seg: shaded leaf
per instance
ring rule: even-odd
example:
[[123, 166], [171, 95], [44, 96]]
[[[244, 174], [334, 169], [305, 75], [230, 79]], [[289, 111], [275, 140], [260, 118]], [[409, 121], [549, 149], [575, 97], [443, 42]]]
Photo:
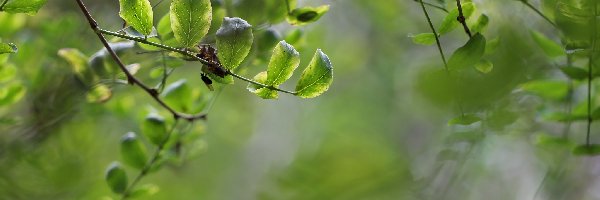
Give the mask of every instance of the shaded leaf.
[[166, 136], [167, 130], [164, 118], [156, 113], [150, 113], [145, 119], [143, 123], [142, 124], [141, 130], [144, 136], [151, 142], [156, 145], [160, 145], [162, 143]]
[[153, 30], [153, 13], [151, 3], [147, 0], [119, 0], [120, 10], [119, 15], [125, 22], [131, 26], [140, 33], [147, 36], [151, 34]]
[[225, 17], [221, 26], [216, 33], [216, 40], [218, 52], [217, 53], [219, 59], [224, 67], [230, 70], [234, 70], [243, 61], [250, 51], [254, 39], [252, 31], [252, 26], [244, 20], [240, 18], [233, 18]]
[[446, 144], [452, 144], [461, 142], [474, 143], [475, 143], [481, 140], [485, 137], [485, 135], [479, 132], [456, 132], [458, 133], [453, 133], [447, 136], [445, 140]]
[[160, 189], [157, 185], [151, 184], [147, 184], [137, 187], [130, 192], [128, 196], [130, 198], [142, 198], [146, 197], [151, 196], [157, 193]]
[[466, 68], [472, 66], [478, 62], [479, 62], [485, 51], [486, 41], [485, 37], [481, 34], [477, 33], [463, 46], [457, 49], [448, 60], [448, 67], [452, 70], [457, 70]]
[[487, 15], [483, 14], [481, 15], [480, 15], [476, 22], [474, 24], [470, 25], [471, 29], [470, 27], [471, 32], [475, 33], [479, 32], [483, 32], [487, 27], [487, 26], [489, 23], [489, 18]]
[[0, 106], [8, 105], [16, 103], [24, 97], [26, 90], [26, 89], [22, 84], [18, 83], [14, 83], [10, 85], [0, 88]]
[[592, 144], [590, 145], [580, 145], [575, 147], [572, 151], [572, 152], [574, 155], [585, 156], [596, 156], [600, 155], [600, 145], [598, 144]]
[[551, 57], [565, 56], [565, 51], [562, 47], [562, 46], [550, 39], [545, 36], [539, 32], [538, 32], [534, 30], [530, 30], [530, 33], [536, 43], [541, 47], [545, 54]]
[[[247, 89], [251, 92], [264, 99], [277, 99], [278, 95], [277, 91], [272, 90], [268, 88], [265, 88], [255, 84], [251, 83], [249, 83], [247, 87]], [[265, 84], [267, 81], [267, 73], [268, 72], [264, 71], [256, 75], [253, 79], [254, 81]]]
[[293, 9], [288, 15], [286, 19], [287, 19], [288, 23], [289, 23], [293, 25], [298, 25], [298, 26], [307, 24], [318, 21], [329, 9], [329, 5], [325, 5], [314, 8], [315, 7], [305, 7]]
[[577, 80], [583, 80], [587, 78], [588, 76], [588, 71], [584, 69], [576, 67], [561, 67], [560, 70], [567, 76], [572, 79]]
[[147, 152], [145, 147], [139, 139], [138, 139], [136, 133], [130, 132], [122, 137], [121, 142], [121, 157], [124, 163], [130, 166], [140, 170], [146, 165], [147, 161]]
[[197, 45], [200, 41], [207, 33], [210, 27], [212, 16], [212, 9], [210, 0], [173, 0], [170, 7], [170, 21], [172, 30], [176, 39], [185, 47], [191, 47]]
[[166, 86], [162, 95], [164, 101], [169, 105], [175, 108], [179, 109], [183, 111], [187, 111], [193, 102], [192, 94], [192, 90], [187, 83], [187, 80], [181, 79]]
[[333, 70], [332, 65], [327, 55], [323, 53], [320, 49], [318, 49], [310, 62], [308, 66], [303, 72], [296, 86], [297, 96], [304, 98], [312, 98], [318, 96], [324, 92], [327, 91], [333, 79]]
[[570, 149], [575, 146], [574, 142], [566, 138], [560, 137], [551, 136], [547, 134], [538, 134], [535, 141], [536, 145], [550, 149], [554, 149], [561, 148]]
[[105, 176], [105, 179], [108, 185], [114, 193], [121, 194], [125, 191], [128, 185], [128, 179], [125, 171], [120, 165], [118, 162], [113, 162], [107, 169]]
[[467, 115], [462, 115], [453, 119], [449, 120], [448, 125], [468, 125], [481, 121], [481, 118], [473, 114], [465, 114]]

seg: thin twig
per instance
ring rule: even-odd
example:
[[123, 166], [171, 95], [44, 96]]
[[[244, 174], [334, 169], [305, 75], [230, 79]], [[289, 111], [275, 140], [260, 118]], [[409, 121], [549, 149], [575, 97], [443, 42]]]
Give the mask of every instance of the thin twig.
[[141, 88], [147, 93], [158, 103], [172, 114], [175, 119], [183, 118], [187, 120], [192, 121], [200, 119], [206, 119], [206, 114], [192, 114], [182, 113], [175, 110], [168, 105], [161, 99], [160, 99], [158, 91], [149, 87], [144, 84], [129, 72], [126, 67], [118, 56], [111, 47], [107, 41], [102, 33], [103, 32], [98, 26], [97, 22], [93, 18], [85, 6], [82, 0], [76, 0], [81, 10], [85, 16], [91, 27], [94, 31], [102, 43], [113, 59], [115, 61], [126, 76], [129, 84], [137, 85]]
[[[450, 12], [445, 8], [441, 6], [436, 5], [431, 3], [425, 2], [422, 3], [424, 4], [431, 7], [438, 9], [446, 13]], [[419, 2], [419, 0], [414, 0], [415, 2]]]
[[4, 0], [2, 4], [0, 6], [0, 11], [3, 11], [4, 6], [8, 3], [8, 0]]
[[445, 56], [443, 52], [439, 38], [439, 35], [438, 35], [436, 30], [433, 25], [430, 17], [425, 7], [425, 3], [421, 0], [419, 0], [420, 4], [428, 22], [430, 28], [434, 35], [436, 42], [437, 47], [444, 65], [446, 72], [449, 72], [449, 70]]
[[466, 17], [464, 15], [462, 7], [460, 0], [456, 0], [458, 12], [458, 16], [457, 19], [462, 25], [464, 29], [464, 30], [469, 37], [470, 39], [472, 36], [471, 32], [466, 22]]
[[178, 123], [179, 120], [176, 119], [173, 125], [170, 130], [166, 133], [166, 137], [164, 138], [158, 146], [151, 159], [142, 169], [139, 174], [135, 177], [134, 181], [129, 185], [123, 193], [121, 200], [123, 200], [129, 197], [130, 193], [137, 184], [152, 168], [155, 163], [159, 160], [160, 156], [160, 154], [169, 140]]
[[518, 0], [534, 11], [540, 16], [553, 26], [556, 27], [556, 24], [540, 11], [527, 1], [525, 0]]

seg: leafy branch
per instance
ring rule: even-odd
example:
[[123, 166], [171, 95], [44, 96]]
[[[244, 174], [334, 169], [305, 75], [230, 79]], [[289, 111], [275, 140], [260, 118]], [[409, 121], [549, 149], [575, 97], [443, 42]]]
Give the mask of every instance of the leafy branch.
[[[194, 114], [182, 113], [177, 111], [168, 105], [161, 99], [160, 99], [158, 91], [146, 85], [134, 76], [127, 70], [126, 66], [119, 57], [109, 44], [103, 34], [104, 33], [108, 34], [109, 31], [105, 31], [100, 29], [95, 19], [91, 15], [82, 0], [75, 0], [78, 4], [80, 9], [85, 16], [91, 28], [95, 32], [99, 39], [102, 43], [113, 59], [116, 62], [120, 69], [125, 75], [129, 84], [136, 85], [142, 89], [154, 99], [158, 103], [164, 108], [168, 110], [172, 114], [175, 119], [183, 118], [189, 121], [194, 121], [200, 119], [206, 119], [206, 114], [198, 113], [200, 114]], [[160, 45], [165, 47], [169, 48], [164, 45]]]

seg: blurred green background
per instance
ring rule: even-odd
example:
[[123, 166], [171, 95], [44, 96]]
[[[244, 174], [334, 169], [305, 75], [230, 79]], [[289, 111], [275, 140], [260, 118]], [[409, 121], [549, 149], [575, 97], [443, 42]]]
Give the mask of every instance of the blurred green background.
[[[209, 93], [200, 80], [198, 64], [189, 63], [177, 69], [169, 81], [183, 78], [211, 104], [208, 121], [195, 123], [192, 131], [203, 134], [195, 147], [200, 149], [198, 154], [179, 162], [168, 164], [161, 171], [149, 175], [141, 183], [155, 183], [161, 190], [147, 199], [496, 199], [600, 199], [600, 160], [596, 157], [575, 157], [562, 149], [535, 146], [538, 133], [560, 133], [563, 124], [541, 121], [539, 111], [548, 107], [543, 101], [519, 90], [518, 85], [530, 79], [552, 76], [552, 66], [562, 61], [547, 58], [531, 39], [528, 30], [535, 29], [555, 39], [559, 34], [531, 10], [517, 1], [473, 1], [480, 12], [490, 16], [490, 25], [484, 35], [488, 38], [502, 38], [498, 48], [489, 58], [495, 64], [492, 73], [465, 77], [463, 86], [466, 112], [481, 112], [499, 117], [487, 123], [479, 138], [454, 142], [452, 134], [471, 131], [473, 127], [448, 126], [447, 121], [459, 113], [440, 75], [443, 66], [435, 46], [414, 45], [409, 36], [430, 30], [417, 2], [406, 0], [371, 1], [363, 0], [299, 0], [300, 5], [331, 5], [329, 12], [316, 23], [301, 27], [291, 27], [284, 22], [270, 27], [284, 36], [299, 28], [304, 34], [296, 46], [302, 57], [301, 68], [307, 64], [318, 47], [328, 54], [334, 66], [334, 81], [328, 92], [314, 99], [301, 99], [280, 93], [280, 100], [262, 100], [246, 90], [246, 83], [239, 81], [219, 92]], [[105, 167], [119, 157], [119, 139], [128, 131], [140, 132], [139, 125], [149, 111], [162, 109], [137, 87], [115, 86], [113, 97], [106, 103], [87, 103], [85, 90], [76, 83], [70, 66], [57, 52], [64, 48], [76, 48], [89, 57], [102, 47], [73, 1], [51, 1], [35, 16], [0, 13], [0, 38], [19, 45], [19, 53], [10, 55], [7, 62], [16, 67], [16, 78], [1, 82], [0, 86], [23, 85], [27, 89], [21, 101], [0, 108], [0, 199], [98, 199], [112, 195], [104, 180]], [[235, 1], [234, 16], [242, 16], [255, 26], [257, 35], [266, 29], [263, 6], [278, 3], [266, 0]], [[122, 26], [118, 13], [118, 1], [87, 0], [88, 7], [104, 29], [117, 30]], [[458, 29], [441, 39], [447, 56], [469, 39]], [[154, 55], [128, 55], [131, 60], [143, 63], [141, 73], [148, 73], [154, 63], [146, 61]], [[241, 73], [248, 77], [266, 68], [265, 60], [251, 63]], [[571, 138], [578, 143], [584, 142], [584, 123], [573, 123]], [[168, 10], [168, 0], [155, 8], [155, 24]], [[446, 13], [428, 7], [435, 25], [439, 25]], [[284, 84], [283, 88], [294, 88], [293, 84]], [[137, 172], [131, 168], [130, 177]], [[292, 79], [300, 77], [298, 71]], [[593, 141], [600, 142], [595, 135]]]

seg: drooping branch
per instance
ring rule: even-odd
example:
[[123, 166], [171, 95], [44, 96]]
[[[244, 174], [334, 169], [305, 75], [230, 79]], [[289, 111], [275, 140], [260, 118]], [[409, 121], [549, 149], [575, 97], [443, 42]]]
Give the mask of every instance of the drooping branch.
[[168, 105], [161, 99], [160, 99], [158, 91], [146, 85], [134, 76], [129, 72], [124, 64], [116, 53], [109, 44], [103, 34], [97, 23], [88, 10], [82, 0], [76, 0], [81, 10], [85, 16], [90, 25], [91, 29], [95, 32], [99, 39], [102, 43], [113, 59], [116, 62], [120, 69], [125, 75], [129, 84], [136, 85], [142, 89], [147, 93], [159, 104], [166, 109], [172, 114], [175, 119], [181, 118], [190, 121], [194, 121], [200, 119], [204, 120], [208, 115], [200, 113], [198, 114], [194, 114], [182, 113], [177, 111]]

